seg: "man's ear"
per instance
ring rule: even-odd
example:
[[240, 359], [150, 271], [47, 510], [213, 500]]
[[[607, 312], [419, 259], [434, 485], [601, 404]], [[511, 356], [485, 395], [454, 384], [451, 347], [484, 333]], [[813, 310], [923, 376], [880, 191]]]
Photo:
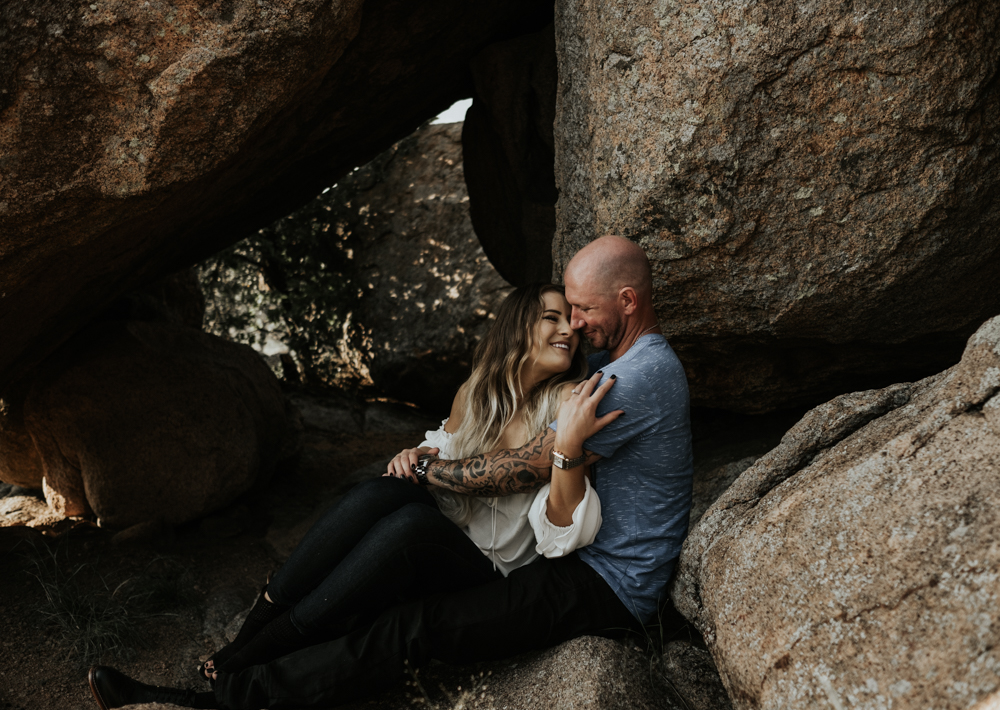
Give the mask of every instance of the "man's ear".
[[634, 288], [630, 286], [620, 288], [618, 296], [622, 311], [625, 315], [632, 315], [638, 307], [638, 296]]

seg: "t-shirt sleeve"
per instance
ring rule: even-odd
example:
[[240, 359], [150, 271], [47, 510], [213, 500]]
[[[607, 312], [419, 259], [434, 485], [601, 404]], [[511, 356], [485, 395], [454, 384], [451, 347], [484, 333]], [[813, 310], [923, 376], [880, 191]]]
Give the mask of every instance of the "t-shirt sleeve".
[[648, 386], [643, 375], [633, 370], [616, 377], [616, 382], [601, 402], [597, 411], [598, 416], [620, 409], [624, 411], [622, 415], [584, 442], [584, 449], [598, 454], [605, 458], [611, 457], [621, 446], [650, 428], [656, 423], [657, 411], [655, 404], [655, 392]]
[[[618, 374], [616, 382], [601, 402], [597, 411], [598, 417], [618, 409], [624, 410], [623, 414], [584, 442], [584, 449], [606, 458], [611, 457], [619, 448], [657, 423], [658, 413], [655, 390], [640, 371], [631, 368], [622, 374]], [[557, 431], [557, 422], [551, 422], [550, 428]], [[618, 373], [607, 373], [606, 377]]]

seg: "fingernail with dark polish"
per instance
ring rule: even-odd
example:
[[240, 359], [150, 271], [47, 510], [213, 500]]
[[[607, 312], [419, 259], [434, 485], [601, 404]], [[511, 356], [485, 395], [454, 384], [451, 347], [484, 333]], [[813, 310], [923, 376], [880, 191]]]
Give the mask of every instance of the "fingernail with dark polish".
[[603, 375], [603, 370], [600, 370], [595, 374], [599, 375]]
[[610, 377], [611, 380], [615, 380], [617, 376], [614, 374], [613, 373]]
[[410, 470], [416, 470], [416, 466], [415, 464], [411, 464], [410, 468], [412, 469]]

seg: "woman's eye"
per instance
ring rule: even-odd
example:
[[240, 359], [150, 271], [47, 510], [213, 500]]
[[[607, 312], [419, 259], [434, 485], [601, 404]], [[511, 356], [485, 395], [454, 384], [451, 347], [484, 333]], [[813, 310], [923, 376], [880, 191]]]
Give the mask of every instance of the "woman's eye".
[[558, 322], [558, 318], [554, 316], [544, 316], [544, 319], [553, 322]]

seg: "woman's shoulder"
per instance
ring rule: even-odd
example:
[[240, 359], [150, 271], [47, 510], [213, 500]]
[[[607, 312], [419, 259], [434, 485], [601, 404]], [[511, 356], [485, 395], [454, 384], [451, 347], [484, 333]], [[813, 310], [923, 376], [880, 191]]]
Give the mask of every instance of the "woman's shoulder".
[[466, 410], [466, 404], [469, 387], [469, 382], [467, 379], [459, 388], [455, 396], [445, 430], [448, 433], [455, 433], [461, 425], [464, 419]]

